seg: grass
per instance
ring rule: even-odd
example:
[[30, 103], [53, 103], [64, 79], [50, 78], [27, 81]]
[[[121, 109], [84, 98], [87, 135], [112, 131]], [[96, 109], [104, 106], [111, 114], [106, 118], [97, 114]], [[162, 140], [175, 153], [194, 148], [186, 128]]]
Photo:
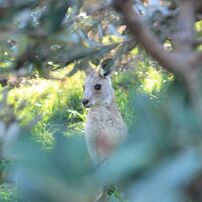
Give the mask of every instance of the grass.
[[[8, 99], [10, 104], [14, 105], [16, 112], [18, 118], [23, 125], [27, 124], [35, 117], [40, 115], [41, 119], [33, 129], [32, 128], [31, 134], [36, 137], [37, 141], [42, 144], [43, 147], [50, 147], [53, 141], [52, 134], [58, 130], [63, 133], [66, 132], [66, 128], [70, 125], [83, 121], [81, 116], [76, 116], [74, 112], [79, 112], [76, 114], [83, 114], [83, 110], [80, 103], [80, 98], [82, 91], [82, 83], [81, 83], [83, 75], [79, 73], [74, 76], [63, 81], [53, 81], [41, 79], [31, 80], [27, 83], [23, 84], [20, 88], [14, 88], [10, 93]], [[23, 109], [19, 111], [17, 109], [24, 101], [25, 105]]]

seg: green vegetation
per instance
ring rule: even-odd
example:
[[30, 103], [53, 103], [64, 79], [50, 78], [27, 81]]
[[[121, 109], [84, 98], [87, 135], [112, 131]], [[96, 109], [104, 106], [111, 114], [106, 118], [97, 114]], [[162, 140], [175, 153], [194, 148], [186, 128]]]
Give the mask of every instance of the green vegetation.
[[[46, 80], [39, 78], [30, 80], [27, 82], [22, 83], [20, 87], [13, 88], [10, 92], [8, 98], [8, 102], [13, 105], [16, 110], [16, 115], [22, 125], [25, 125], [32, 121], [33, 117], [40, 115], [40, 119], [30, 132], [30, 134], [39, 145], [39, 148], [43, 150], [50, 150], [53, 148], [54, 138], [58, 134], [62, 134], [66, 136], [73, 135], [77, 132], [81, 135], [83, 135], [83, 131], [86, 111], [81, 105], [80, 101], [83, 93], [83, 79], [85, 78], [84, 73], [79, 72], [73, 76], [60, 81]], [[118, 73], [113, 76], [113, 82], [118, 106], [129, 128], [134, 125], [135, 115], [135, 111], [131, 110], [130, 105], [131, 99], [130, 95], [139, 92], [148, 94], [152, 100], [154, 98], [159, 100], [159, 95], [165, 94], [162, 88], [167, 88], [167, 83], [169, 80], [169, 76], [164, 73], [160, 70], [156, 71], [155, 67], [148, 67], [141, 62], [138, 67], [144, 66], [144, 73], [132, 69], [130, 72]], [[16, 193], [15, 186], [11, 186], [4, 184], [4, 188], [0, 193], [0, 199], [3, 200], [12, 201]], [[19, 111], [17, 110], [22, 103], [26, 103], [24, 108]], [[161, 81], [164, 76], [166, 82]], [[115, 197], [112, 193], [112, 198]]]
[[40, 120], [34, 128], [32, 129], [31, 134], [37, 137], [37, 141], [43, 145], [49, 147], [53, 142], [53, 138], [52, 134], [58, 131], [61, 133], [67, 133], [68, 129], [70, 130], [74, 125], [74, 129], [81, 130], [81, 123], [79, 126], [79, 122], [83, 122], [84, 118], [83, 111], [80, 101], [82, 92], [82, 74], [78, 74], [74, 76], [63, 81], [50, 81], [42, 79], [35, 79], [31, 80], [27, 83], [25, 82], [20, 88], [15, 88], [10, 92], [8, 100], [10, 104], [14, 105], [15, 110], [24, 101], [27, 105], [19, 112], [16, 111], [18, 119], [20, 120], [21, 124], [25, 125], [29, 123], [33, 118], [40, 115]]
[[[0, 202], [89, 202], [101, 188], [105, 186], [105, 194], [109, 202], [201, 202], [202, 162], [202, 127], [201, 123], [202, 115], [201, 73], [202, 21], [202, 3], [197, 0], [184, 1], [170, 0], [145, 0], [123, 1], [113, 0], [113, 5], [109, 5], [109, 0], [54, 0], [48, 1], [32, 0], [4, 1], [0, 2], [0, 160]], [[114, 152], [110, 158], [94, 167], [89, 157], [84, 137], [84, 128], [87, 110], [82, 107], [81, 103], [85, 73], [89, 66], [97, 69], [104, 58], [113, 58], [115, 62], [115, 72], [112, 78], [117, 104], [128, 127], [129, 134], [127, 140]], [[134, 19], [127, 19], [132, 15]]]
[[[59, 132], [67, 135], [71, 135], [71, 130], [81, 132], [83, 132], [83, 124], [85, 121], [85, 110], [80, 103], [83, 92], [83, 79], [85, 78], [84, 73], [79, 72], [73, 76], [60, 81], [48, 80], [39, 78], [30, 80], [21, 84], [21, 86], [15, 88], [10, 91], [8, 99], [9, 104], [13, 105], [16, 110], [17, 117], [22, 125], [25, 125], [32, 121], [33, 117], [40, 115], [40, 119], [30, 133], [37, 138], [35, 139], [45, 147], [51, 146], [53, 139], [53, 134]], [[144, 72], [135, 71], [133, 70], [129, 72], [119, 73], [113, 76], [113, 82], [116, 95], [117, 103], [125, 119], [129, 121], [134, 119], [132, 119], [133, 114], [129, 108], [130, 96], [130, 91], [145, 93], [152, 97], [156, 97], [158, 100], [158, 95], [162, 94], [163, 88], [167, 87], [166, 82], [169, 82], [169, 76], [164, 73], [160, 70], [156, 70], [155, 67], [147, 67], [145, 63], [141, 62], [137, 64], [137, 68], [142, 68], [144, 65]], [[25, 106], [20, 112], [16, 109], [24, 102]]]
[[14, 185], [2, 184], [0, 187], [0, 199], [2, 202], [6, 202], [10, 201], [15, 202], [19, 201], [17, 199], [17, 193], [16, 186]]

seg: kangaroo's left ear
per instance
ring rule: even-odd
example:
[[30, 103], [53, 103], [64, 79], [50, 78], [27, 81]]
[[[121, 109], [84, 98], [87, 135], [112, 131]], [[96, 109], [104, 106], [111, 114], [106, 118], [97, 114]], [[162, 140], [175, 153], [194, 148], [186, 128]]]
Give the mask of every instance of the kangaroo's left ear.
[[101, 62], [103, 63], [100, 64], [99, 73], [100, 75], [104, 77], [109, 76], [111, 76], [113, 72], [114, 68], [114, 60], [111, 58], [109, 58], [107, 59]]

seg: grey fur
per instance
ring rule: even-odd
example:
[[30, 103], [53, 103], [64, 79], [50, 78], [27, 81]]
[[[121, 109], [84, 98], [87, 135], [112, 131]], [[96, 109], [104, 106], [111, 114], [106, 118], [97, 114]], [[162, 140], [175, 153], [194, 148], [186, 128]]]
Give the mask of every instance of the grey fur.
[[[116, 148], [125, 138], [127, 134], [127, 128], [117, 107], [115, 101], [114, 91], [112, 86], [110, 74], [106, 76], [100, 75], [100, 69], [97, 73], [95, 70], [91, 70], [91, 71], [87, 76], [84, 86], [85, 88], [84, 92], [83, 99], [90, 101], [84, 107], [90, 108], [87, 115], [87, 120], [85, 130], [85, 136], [88, 149], [90, 156], [92, 160], [95, 165], [108, 158], [109, 158], [112, 153]], [[100, 90], [96, 90], [95, 87], [96, 84], [100, 84], [102, 86]]]

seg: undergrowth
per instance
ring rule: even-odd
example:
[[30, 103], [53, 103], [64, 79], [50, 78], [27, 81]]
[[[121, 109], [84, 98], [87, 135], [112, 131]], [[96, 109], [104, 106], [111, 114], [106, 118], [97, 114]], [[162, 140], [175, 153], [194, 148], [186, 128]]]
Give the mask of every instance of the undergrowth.
[[[31, 131], [29, 135], [33, 136], [40, 146], [42, 150], [50, 150], [54, 143], [54, 136], [58, 134], [62, 134], [66, 136], [72, 135], [75, 131], [82, 135], [84, 126], [86, 111], [82, 106], [80, 102], [82, 97], [83, 89], [82, 87], [84, 78], [84, 73], [79, 72], [73, 76], [61, 81], [47, 80], [41, 78], [29, 80], [22, 82], [20, 87], [13, 88], [10, 92], [8, 98], [9, 104], [13, 105], [18, 119], [23, 126], [27, 124], [36, 117], [40, 115], [40, 119]], [[131, 109], [130, 103], [131, 95], [134, 95], [138, 92], [143, 92], [151, 95], [151, 99], [158, 99], [162, 94], [165, 95], [166, 89], [166, 83], [171, 80], [171, 76], [163, 73], [159, 70], [154, 69], [151, 65], [145, 69], [143, 61], [136, 66], [142, 71], [133, 71], [122, 73], [116, 73], [113, 77], [113, 86], [114, 86], [117, 104], [129, 128], [133, 126], [135, 118], [135, 111]], [[0, 187], [0, 201], [15, 201], [16, 189], [14, 185], [2, 184]], [[18, 109], [22, 104], [23, 106], [20, 111]]]

